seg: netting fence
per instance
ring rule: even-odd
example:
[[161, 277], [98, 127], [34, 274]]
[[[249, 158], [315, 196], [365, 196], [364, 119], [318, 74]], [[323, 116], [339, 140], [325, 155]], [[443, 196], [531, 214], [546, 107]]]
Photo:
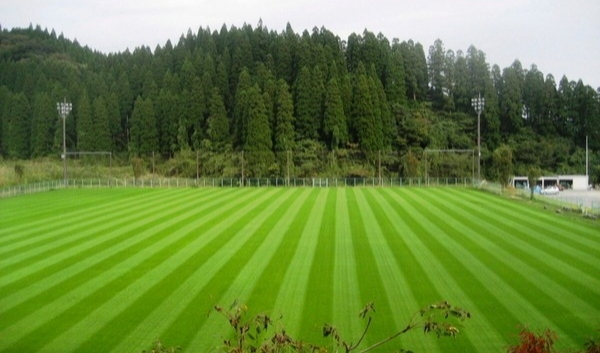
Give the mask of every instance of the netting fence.
[[203, 187], [226, 187], [230, 188], [253, 187], [289, 187], [312, 188], [335, 187], [403, 187], [407, 186], [424, 187], [430, 186], [467, 187], [473, 186], [473, 180], [468, 178], [362, 178], [353, 177], [353, 178], [246, 178], [200, 178], [196, 179], [190, 178], [144, 178], [140, 179], [130, 178], [90, 178], [59, 180], [12, 186], [0, 188], [0, 198], [29, 194], [67, 188], [180, 188]]

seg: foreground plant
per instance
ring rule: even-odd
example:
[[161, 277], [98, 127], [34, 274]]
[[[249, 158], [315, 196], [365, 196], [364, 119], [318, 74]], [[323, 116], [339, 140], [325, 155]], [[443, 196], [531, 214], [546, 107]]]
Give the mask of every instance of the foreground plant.
[[[519, 336], [519, 342], [515, 345], [508, 347], [507, 352], [510, 353], [552, 353], [557, 352], [554, 347], [554, 344], [558, 338], [558, 335], [554, 331], [547, 329], [539, 333], [534, 332], [527, 328], [525, 327], [520, 329]], [[600, 353], [600, 341], [596, 338], [589, 338], [584, 345], [585, 349], [580, 353]]]
[[274, 322], [268, 315], [260, 314], [246, 319], [247, 307], [236, 303], [226, 310], [219, 306], [215, 306], [215, 310], [226, 318], [235, 333], [232, 339], [224, 340], [221, 351], [231, 353], [256, 352], [327, 352], [332, 351], [337, 352], [341, 350], [347, 353], [355, 351], [363, 353], [371, 351], [397, 338], [403, 334], [416, 329], [422, 329], [425, 334], [434, 333], [438, 338], [445, 336], [455, 337], [459, 332], [458, 325], [463, 321], [471, 317], [470, 313], [463, 309], [454, 306], [445, 301], [421, 309], [412, 316], [406, 327], [385, 339], [359, 351], [358, 350], [369, 330], [373, 319], [371, 314], [375, 312], [374, 303], [368, 303], [359, 314], [359, 318], [366, 321], [363, 331], [356, 343], [349, 342], [342, 337], [336, 327], [326, 324], [323, 328], [323, 336], [333, 338], [332, 349], [297, 340], [288, 335], [284, 328], [274, 326]]
[[143, 350], [142, 353], [176, 353], [181, 351], [181, 347], [167, 347], [159, 340], [158, 340], [153, 343], [152, 347], [148, 350]]

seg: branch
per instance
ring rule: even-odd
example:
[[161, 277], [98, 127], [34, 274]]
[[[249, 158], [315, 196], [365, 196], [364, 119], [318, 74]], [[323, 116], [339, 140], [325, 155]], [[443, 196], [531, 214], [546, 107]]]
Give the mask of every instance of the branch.
[[346, 351], [347, 353], [357, 348], [361, 343], [364, 339], [372, 321], [372, 316], [371, 318], [369, 315], [367, 324], [364, 330], [362, 335], [358, 341], [354, 346], [346, 347]]
[[416, 325], [410, 325], [406, 327], [406, 328], [399, 332], [377, 343], [376, 343], [369, 347], [359, 352], [360, 353], [364, 353], [372, 350], [388, 342], [393, 340], [399, 336], [403, 334], [416, 327]]

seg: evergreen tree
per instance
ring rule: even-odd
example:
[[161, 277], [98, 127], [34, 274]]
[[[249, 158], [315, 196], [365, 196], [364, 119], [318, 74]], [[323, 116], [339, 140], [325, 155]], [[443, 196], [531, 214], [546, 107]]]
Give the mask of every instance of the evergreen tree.
[[390, 104], [394, 105], [403, 104], [406, 100], [406, 81], [404, 65], [404, 59], [403, 59], [399, 44], [395, 42], [392, 47], [390, 55], [388, 57], [388, 63], [386, 66], [386, 70], [384, 74], [384, 84], [386, 95]]
[[559, 84], [558, 92], [559, 94], [559, 107], [558, 116], [555, 123], [555, 127], [560, 135], [566, 138], [573, 139], [575, 134], [572, 122], [576, 111], [574, 95], [574, 84], [568, 80], [564, 75]]
[[233, 124], [234, 136], [234, 146], [238, 147], [243, 147], [247, 132], [247, 120], [248, 114], [247, 110], [249, 105], [247, 101], [247, 92], [252, 85], [251, 82], [251, 77], [247, 69], [243, 69], [240, 75], [236, 92]]
[[313, 81], [313, 76], [309, 68], [305, 66], [301, 69], [294, 86], [294, 99], [295, 105], [296, 127], [297, 139], [316, 139], [318, 136], [318, 129], [319, 123], [317, 119], [318, 117], [318, 113], [315, 108], [320, 100], [317, 99], [318, 92], [315, 92], [315, 84]]
[[230, 60], [229, 53], [227, 49], [219, 56], [219, 57], [216, 69], [215, 85], [219, 90], [223, 97], [225, 104], [226, 110], [231, 113], [233, 110], [233, 101], [232, 94], [229, 88], [229, 72]]
[[523, 124], [523, 113], [522, 96], [520, 75], [517, 68], [513, 64], [510, 68], [506, 68], [503, 73], [503, 83], [500, 97], [501, 119], [501, 123], [502, 131], [506, 134], [511, 134], [518, 133]]
[[429, 49], [428, 64], [429, 77], [430, 97], [435, 108], [441, 109], [445, 106], [444, 95], [444, 90], [447, 86], [446, 79], [447, 75], [446, 72], [445, 51], [443, 43], [440, 39], [437, 39]]
[[295, 145], [294, 117], [293, 112], [293, 102], [289, 87], [284, 79], [280, 79], [278, 82], [278, 89], [276, 97], [275, 109], [274, 138], [274, 150], [278, 152], [292, 150]]
[[112, 151], [111, 135], [110, 128], [110, 124], [109, 119], [108, 112], [105, 101], [102, 97], [99, 97], [94, 100], [93, 107], [93, 122], [95, 137], [95, 147], [96, 151]]
[[288, 84], [292, 84], [293, 70], [293, 58], [292, 54], [291, 41], [287, 39], [283, 36], [278, 36], [274, 44], [275, 48], [274, 50], [274, 54], [276, 65], [276, 72], [277, 76], [283, 78]]
[[553, 76], [550, 74], [546, 76], [544, 84], [543, 101], [544, 101], [543, 110], [541, 115], [540, 130], [545, 136], [556, 136], [556, 122], [558, 118], [559, 110], [559, 98], [557, 89], [557, 85]]
[[130, 149], [133, 154], [137, 156], [146, 156], [151, 155], [153, 151], [158, 151], [158, 135], [156, 125], [156, 121], [154, 108], [154, 104], [150, 98], [144, 100], [140, 95], [136, 100], [131, 120], [131, 134]]
[[382, 143], [384, 148], [387, 149], [392, 146], [392, 142], [396, 140], [398, 132], [395, 119], [392, 115], [391, 109], [387, 99], [383, 85], [380, 80], [373, 78], [374, 84], [374, 91], [373, 95], [377, 97], [377, 102], [379, 106], [381, 124], [382, 128]]
[[212, 143], [213, 148], [217, 151], [222, 151], [229, 141], [229, 122], [227, 116], [223, 99], [217, 88], [213, 88], [212, 97], [210, 107], [210, 114], [207, 121], [208, 125], [207, 131], [208, 137]]
[[531, 69], [527, 71], [524, 82], [523, 93], [524, 117], [528, 126], [532, 127], [537, 132], [541, 132], [543, 128], [543, 113], [545, 102], [544, 81], [544, 77], [543, 73], [539, 71], [535, 65], [532, 65]]
[[188, 131], [193, 132], [193, 146], [200, 146], [200, 141], [206, 137], [205, 128], [206, 124], [205, 117], [206, 112], [208, 112], [206, 104], [204, 89], [202, 84], [202, 80], [198, 77], [194, 77], [192, 85], [192, 89], [189, 93], [187, 101], [187, 124]]
[[311, 111], [315, 118], [316, 124], [314, 127], [316, 130], [316, 134], [314, 139], [318, 139], [320, 135], [322, 129], [323, 119], [324, 105], [325, 89], [325, 78], [324, 74], [319, 66], [315, 66], [312, 73], [312, 95], [313, 97], [311, 101], [312, 103]]
[[589, 86], [584, 85], [582, 80], [579, 80], [576, 85], [573, 93], [576, 107], [576, 114], [573, 114], [575, 118], [573, 122], [575, 135], [574, 141], [576, 145], [583, 148], [586, 142], [586, 137], [590, 138], [592, 148], [599, 145], [597, 140], [600, 136], [600, 132], [598, 129], [600, 125], [598, 121], [600, 113], [598, 97], [596, 90]]
[[471, 113], [473, 109], [471, 105], [472, 93], [469, 84], [469, 76], [467, 63], [466, 59], [461, 51], [458, 51], [455, 63], [454, 70], [453, 95], [454, 105], [459, 112], [467, 113]]
[[345, 145], [348, 140], [348, 129], [341, 96], [339, 86], [336, 79], [332, 77], [329, 81], [326, 92], [325, 103], [325, 107], [323, 129], [324, 135], [328, 146], [333, 150]]
[[11, 158], [24, 159], [30, 158], [30, 139], [31, 127], [30, 106], [25, 94], [21, 92], [13, 95], [10, 100], [10, 107], [8, 117], [5, 121], [6, 154]]
[[108, 95], [106, 103], [106, 109], [108, 116], [109, 128], [111, 140], [110, 151], [123, 151], [126, 145], [125, 136], [122, 125], [122, 120], [120, 115], [120, 111], [119, 100], [117, 95], [114, 90]]
[[52, 152], [53, 142], [56, 124], [56, 122], [58, 115], [55, 104], [53, 104], [48, 94], [44, 93], [40, 93], [35, 96], [32, 118], [31, 147], [32, 157], [46, 156]]
[[238, 29], [232, 28], [230, 33], [232, 44], [229, 46], [231, 55], [229, 70], [229, 91], [236, 92], [236, 88], [238, 87], [238, 81], [243, 70], [248, 70], [249, 72], [253, 69], [251, 54], [251, 48], [247, 36]]
[[8, 138], [8, 118], [9, 120], [11, 94], [7, 87], [2, 85], [0, 88], [0, 155], [6, 155], [7, 146]]
[[244, 149], [247, 153], [247, 158], [251, 175], [257, 177], [266, 176], [269, 168], [273, 162], [272, 143], [271, 129], [269, 125], [269, 120], [261, 93], [257, 85], [246, 90], [247, 98], [245, 102], [247, 105], [245, 111], [247, 115], [247, 132], [244, 141]]
[[[481, 142], [484, 149], [487, 147], [487, 151], [493, 151], [501, 142], [501, 131], [500, 112], [498, 96], [491, 93], [485, 95], [485, 106], [481, 116]], [[475, 112], [473, 108], [471, 115], [475, 116]], [[488, 92], [492, 91], [491, 84], [490, 82], [490, 88]]]
[[467, 58], [466, 58], [469, 75], [469, 84], [471, 95], [474, 95], [480, 93], [484, 96], [489, 86], [490, 76], [490, 71], [489, 66], [486, 61], [485, 54], [474, 46], [470, 46], [467, 51]]
[[85, 151], [87, 152], [96, 150], [96, 134], [94, 128], [92, 108], [86, 91], [84, 92], [75, 108], [76, 113], [77, 139], [77, 150], [81, 152]]
[[172, 157], [179, 147], [177, 139], [177, 135], [180, 118], [180, 100], [170, 90], [162, 89], [157, 100], [156, 119], [159, 138], [159, 150], [162, 155], [168, 157]]
[[371, 90], [371, 86], [363, 64], [359, 63], [354, 83], [353, 91], [352, 114], [351, 118], [353, 130], [361, 149], [365, 152], [372, 158], [374, 153], [382, 149], [382, 132], [381, 119], [374, 114], [375, 108], [373, 105], [374, 99]]

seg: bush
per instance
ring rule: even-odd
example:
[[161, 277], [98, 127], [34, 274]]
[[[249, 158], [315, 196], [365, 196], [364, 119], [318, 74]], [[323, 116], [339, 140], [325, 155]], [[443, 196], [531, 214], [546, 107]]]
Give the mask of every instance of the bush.
[[21, 182], [24, 174], [24, 170], [25, 170], [24, 166], [18, 163], [16, 164], [15, 165], [14, 170], [19, 182]]

